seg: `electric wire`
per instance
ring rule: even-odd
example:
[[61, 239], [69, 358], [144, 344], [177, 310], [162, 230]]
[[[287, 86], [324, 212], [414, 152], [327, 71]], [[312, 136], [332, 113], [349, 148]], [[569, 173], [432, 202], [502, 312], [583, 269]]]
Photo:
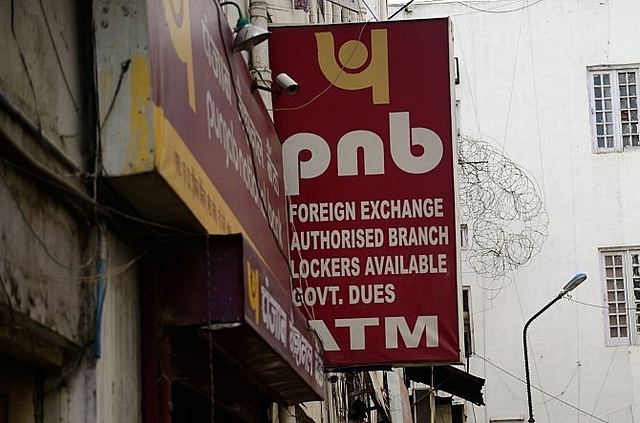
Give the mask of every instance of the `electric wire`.
[[11, 32], [16, 45], [17, 46], [21, 62], [23, 68], [29, 85], [34, 102], [34, 106], [37, 120], [37, 124], [40, 135], [42, 132], [42, 128], [37, 97], [32, 77], [23, 51], [15, 30], [15, 5], [14, 0], [11, 0]]
[[[43, 147], [47, 154], [56, 159], [64, 166], [72, 172], [63, 176], [77, 176], [81, 174], [79, 166], [70, 158], [66, 154], [56, 141], [53, 140], [41, 131], [40, 127], [28, 116], [20, 109], [11, 102], [0, 92], [0, 108], [9, 116], [21, 125], [25, 132], [28, 132], [43, 143]], [[72, 136], [59, 135], [61, 139]], [[23, 148], [22, 153], [26, 155]], [[61, 171], [59, 174], [64, 175]]]
[[458, 138], [458, 157], [460, 212], [463, 221], [467, 221], [471, 234], [466, 257], [467, 264], [478, 274], [495, 283], [509, 273], [527, 264], [533, 257], [539, 253], [548, 235], [548, 215], [533, 179], [518, 165], [485, 141], [460, 134]]
[[[96, 210], [113, 213], [132, 221], [148, 226], [164, 229], [183, 234], [191, 234], [191, 232], [185, 231], [179, 228], [162, 224], [137, 217], [124, 212], [119, 209], [110, 207], [100, 203], [96, 196], [98, 191], [97, 186], [97, 174], [93, 174], [94, 191], [93, 189], [94, 197], [92, 198], [74, 188], [58, 182], [54, 179], [45, 177], [1, 156], [0, 160], [58, 189], [95, 207]], [[130, 60], [123, 62], [115, 91], [105, 115], [99, 127], [99, 134], [101, 134], [101, 130], [107, 122], [119, 93], [124, 76], [129, 68]], [[60, 279], [87, 280], [95, 280], [96, 276], [86, 276], [84, 277], [72, 278], [56, 277]], [[261, 197], [261, 206], [266, 213], [264, 199]], [[126, 271], [137, 259], [124, 266]], [[102, 168], [98, 160], [96, 163], [96, 169]], [[277, 244], [277, 238], [273, 232], [273, 228], [269, 225]], [[100, 151], [99, 144], [99, 140], [102, 136], [98, 136], [98, 146], [97, 151]], [[23, 218], [25, 218], [24, 211], [20, 208]], [[243, 125], [246, 133], [246, 124], [243, 120]], [[31, 270], [24, 266], [20, 266], [24, 269]], [[255, 161], [252, 156], [253, 165], [255, 166]], [[41, 243], [43, 242], [42, 238], [38, 238]], [[102, 169], [103, 175], [107, 173]], [[23, 58], [24, 65], [26, 66], [26, 62]], [[3, 182], [7, 182], [3, 177]], [[4, 256], [2, 259], [7, 260]], [[32, 226], [28, 225], [33, 230]]]
[[[544, 0], [537, 0], [532, 3], [528, 3], [528, 0], [524, 0], [525, 5], [517, 8], [505, 10], [500, 10], [484, 9], [476, 7], [470, 5], [471, 1], [463, 2], [461, 1], [455, 2], [463, 6], [478, 12], [487, 13], [492, 13], [496, 14], [509, 13], [520, 11], [527, 9], [538, 3], [542, 2]], [[517, 3], [515, 1], [509, 4]], [[500, 6], [495, 6], [498, 7]]]
[[27, 215], [20, 200], [19, 201], [18, 194], [10, 187], [4, 167], [0, 167], [0, 179], [13, 201], [24, 223], [48, 257], [55, 263], [61, 267], [72, 270], [78, 270], [83, 269], [90, 265], [92, 261], [91, 257], [84, 263], [77, 267], [67, 263], [63, 263], [60, 258], [55, 256], [41, 235], [37, 232]]
[[[91, 199], [85, 194], [60, 179], [56, 176], [50, 174], [45, 178], [39, 173], [33, 172], [3, 157], [0, 160], [40, 180], [65, 192], [92, 204], [96, 207], [100, 207], [95, 196]], [[41, 237], [38, 236], [33, 227], [26, 218], [25, 213], [18, 201], [16, 195], [7, 184], [6, 176], [3, 171], [3, 181], [7, 187], [8, 191], [14, 199], [25, 222], [30, 229], [34, 234], [49, 256], [60, 265], [64, 265], [51, 254]], [[15, 31], [14, 22], [15, 9], [12, 1], [12, 30], [30, 86], [31, 87], [37, 110], [37, 101], [34, 87], [27, 64]], [[51, 30], [47, 16], [42, 9], [51, 40], [56, 51], [56, 57], [64, 77], [68, 84], [68, 82], [61, 65], [60, 60], [55, 43], [51, 35]], [[44, 165], [40, 164], [32, 157], [27, 157], [30, 162], [37, 165], [36, 167], [45, 173], [49, 173]], [[43, 135], [41, 130], [40, 117], [38, 113], [37, 118], [37, 133], [42, 140]], [[128, 63], [123, 63], [123, 68], [118, 83], [119, 88], [123, 77], [128, 67]], [[107, 209], [111, 212], [123, 215], [122, 211], [104, 206], [101, 207]], [[109, 112], [112, 108], [119, 89], [117, 89], [111, 102]], [[69, 93], [74, 101], [74, 106], [78, 109], [69, 87]], [[137, 219], [133, 216], [123, 214], [129, 219]], [[147, 224], [153, 224], [153, 222], [143, 221]], [[94, 193], [98, 190], [94, 188]]]
[[419, 6], [430, 4], [438, 3], [442, 0], [410, 0], [406, 3], [402, 3], [394, 4], [387, 5], [392, 7], [399, 6], [399, 8], [395, 10], [395, 11], [387, 20], [391, 20], [404, 10], [410, 5], [417, 1], [416, 5]]
[[[338, 75], [334, 80], [330, 82], [330, 85], [314, 97], [309, 101], [302, 105], [296, 108], [288, 109], [274, 109], [274, 111], [289, 110], [298, 110], [308, 106], [314, 102], [328, 91], [335, 83], [341, 75], [344, 69], [345, 64], [343, 64]], [[315, 320], [315, 311], [312, 306], [308, 306], [304, 300], [303, 303], [303, 307], [307, 313], [308, 316]], [[298, 233], [294, 222], [290, 222], [290, 227], [293, 233]], [[362, 27], [359, 34], [357, 41], [360, 41], [366, 25], [366, 22]], [[299, 260], [303, 260], [303, 256], [300, 250], [297, 250], [298, 258]], [[304, 284], [305, 289], [309, 287], [308, 279], [304, 278], [304, 281], [300, 281], [305, 283]], [[355, 46], [354, 48], [346, 61], [347, 63], [355, 52]], [[288, 207], [291, 201], [291, 197], [287, 195], [287, 205]], [[291, 272], [291, 273], [293, 277], [293, 272]]]
[[[250, 135], [247, 123], [241, 109], [241, 97], [236, 82], [235, 78], [231, 78], [235, 100], [235, 104], [245, 137], [246, 142], [250, 152], [251, 163], [252, 167], [252, 176], [256, 184], [259, 188], [258, 172], [255, 157], [255, 152], [252, 144], [250, 140]], [[276, 245], [280, 253], [288, 265], [288, 255], [284, 250], [285, 246], [281, 244], [281, 238], [277, 235], [268, 218], [268, 211], [262, 191], [258, 188], [259, 206]], [[224, 34], [222, 25], [223, 11], [217, 2], [214, 2], [218, 8], [218, 27], [220, 38], [224, 41]], [[229, 70], [235, 70], [229, 56], [229, 48], [225, 44], [224, 52], [226, 64]]]
[[9, 290], [6, 285], [4, 278], [0, 274], [0, 283], [7, 298], [8, 305], [9, 307], [9, 311], [10, 317], [12, 324], [13, 327], [16, 327], [16, 321], [14, 309], [13, 298], [10, 293]]
[[[535, 115], [537, 123], [537, 137], [538, 151], [540, 155], [540, 164], [543, 168], [541, 150], [541, 140], [539, 118], [537, 88], [535, 74], [533, 47], [531, 28], [530, 14], [528, 8], [523, 8], [522, 11], [515, 58], [514, 63], [514, 74], [512, 82], [512, 89], [509, 102], [509, 110], [511, 107], [511, 99], [513, 95], [513, 90], [515, 86], [515, 78], [517, 66], [521, 35], [524, 29], [525, 21], [524, 17], [526, 16], [527, 32], [529, 44], [529, 57], [531, 61], [531, 73], [533, 80], [533, 86], [535, 111]], [[538, 379], [538, 383], [541, 385], [540, 373], [535, 359], [535, 355], [532, 354], [536, 375]], [[547, 417], [547, 421], [551, 421], [549, 409], [547, 401], [543, 401], [544, 408]], [[544, 204], [544, 190], [543, 189], [540, 198]], [[521, 305], [521, 311], [522, 309], [521, 297], [518, 294], [518, 299]], [[527, 6], [530, 0], [525, 0], [524, 5]], [[580, 340], [578, 336], [577, 343], [579, 349]], [[518, 285], [514, 284], [516, 291], [518, 291]], [[506, 127], [505, 130], [505, 139], [504, 143], [506, 143]], [[544, 169], [541, 173], [544, 178]], [[505, 125], [508, 126], [508, 121]], [[544, 186], [544, 179], [543, 180], [543, 188]]]
[[391, 20], [397, 15], [407, 8], [408, 6], [412, 4], [415, 0], [410, 0], [392, 14], [388, 19]]
[[520, 18], [520, 24], [517, 37], [515, 44], [516, 49], [514, 58], [513, 63], [513, 69], [511, 81], [510, 86], [510, 90], [505, 120], [504, 125], [504, 133], [502, 143], [502, 149], [504, 150], [506, 146], [508, 129], [509, 129], [510, 117], [512, 105], [515, 89], [515, 82], [517, 73], [518, 65], [518, 60], [520, 48], [520, 43], [522, 35], [524, 24], [524, 11]]
[[379, 21], [379, 19], [371, 8], [366, 0], [359, 0], [359, 3], [363, 3], [375, 21]]
[[[465, 2], [459, 1], [427, 0], [410, 0], [409, 3], [413, 3], [417, 7], [426, 5], [451, 3], [460, 5], [469, 9], [469, 11], [464, 13], [451, 13], [446, 16], [453, 17], [479, 13], [500, 14], [516, 12], [533, 6], [533, 4], [506, 10], [495, 10], [501, 7], [507, 7], [517, 3], [521, 3], [527, 0], [515, 0], [508, 2], [504, 1], [494, 1], [495, 5], [485, 9], [471, 6], [470, 3], [475, 2], [479, 3], [480, 1], [476, 0], [472, 0]], [[391, 4], [392, 7], [398, 6], [402, 9], [404, 9], [409, 5], [406, 3], [404, 4]], [[539, 2], [543, 0], [538, 0]]]
[[[267, 224], [279, 252], [285, 261], [289, 274], [289, 289], [293, 293], [293, 273], [291, 268], [290, 257], [288, 253], [284, 251], [285, 246], [288, 250], [288, 246], [281, 245], [279, 239], [267, 217], [268, 213], [264, 197], [260, 189], [258, 189], [259, 205], [261, 208]], [[256, 178], [255, 183], [259, 186], [257, 178], [257, 169], [254, 150], [251, 144], [248, 127], [240, 107], [241, 100], [239, 90], [236, 84], [235, 78], [232, 78], [232, 84], [236, 102], [236, 106], [247, 144], [249, 148], [253, 172], [253, 177]], [[224, 36], [222, 24], [222, 20], [224, 15], [218, 3], [214, 2], [218, 8], [217, 19], [219, 34], [224, 43]], [[225, 44], [224, 49], [225, 60], [229, 70], [234, 70], [228, 52], [229, 48]], [[314, 329], [310, 325], [307, 319], [308, 330], [313, 333], [319, 343], [322, 344], [322, 340]], [[311, 319], [315, 319], [315, 311], [304, 306], [305, 310], [307, 314]], [[287, 199], [285, 196], [285, 205], [286, 203]]]
[[[332, 87], [342, 74], [346, 65], [356, 51], [356, 43], [360, 42], [368, 22], [364, 22], [361, 28], [353, 48], [346, 60], [342, 65], [338, 74], [330, 83], [328, 86], [308, 101], [300, 106], [289, 108], [283, 108], [273, 109], [273, 111], [286, 111], [299, 110], [308, 106], [314, 102], [328, 91]], [[306, 313], [312, 320], [316, 319], [315, 309], [311, 306], [307, 305], [303, 298], [302, 306]], [[309, 283], [307, 278], [300, 277], [299, 279], [301, 284], [300, 289], [309, 288]], [[292, 233], [297, 234], [297, 229], [295, 224], [293, 221], [289, 223]], [[301, 262], [304, 258], [299, 248], [297, 251], [297, 257]], [[291, 200], [291, 196], [287, 196], [287, 207], [289, 207]], [[292, 269], [290, 269], [292, 284], [294, 279]], [[295, 288], [293, 285], [291, 289]]]
[[476, 414], [476, 405], [472, 403], [472, 414], [473, 412], [474, 423], [477, 423], [478, 421]]
[[58, 49], [52, 34], [51, 28], [48, 17], [44, 8], [42, 0], [39, 0], [39, 4], [42, 15], [46, 26], [47, 32], [53, 48], [57, 63], [59, 68], [67, 90], [70, 98], [73, 104], [75, 110], [78, 116], [80, 116], [81, 112], [79, 107], [75, 98], [65, 71], [64, 70]]
[[362, 38], [365, 29], [370, 21], [366, 21], [362, 23], [362, 25], [358, 37], [356, 41], [353, 45], [352, 51], [342, 65], [339, 72], [333, 80], [329, 82], [326, 88], [322, 90], [309, 100], [301, 105], [292, 107], [282, 108], [272, 108], [271, 111], [295, 111], [303, 109], [315, 102], [333, 87], [335, 86], [335, 83], [342, 75], [347, 62], [351, 59], [357, 48], [357, 44], [359, 43]]
[[18, 118], [25, 127], [30, 131], [36, 134], [39, 141], [44, 144], [44, 147], [49, 150], [69, 168], [74, 170], [78, 170], [77, 166], [61, 151], [57, 145], [47, 138], [43, 131], [38, 99], [36, 94], [35, 87], [27, 61], [15, 29], [15, 5], [13, 0], [11, 2], [11, 30], [20, 58], [34, 102], [34, 112], [36, 116], [36, 121], [35, 123], [20, 110], [12, 104], [0, 93], [0, 104], [8, 110], [13, 116]]
[[44, 176], [12, 161], [0, 156], [0, 160], [48, 185], [68, 194], [77, 199], [81, 200], [85, 203], [97, 207], [103, 213], [108, 213], [119, 216], [133, 222], [139, 223], [143, 225], [167, 230], [176, 234], [191, 235], [195, 234], [191, 231], [187, 231], [179, 227], [167, 225], [138, 217], [125, 212], [117, 208], [112, 207], [95, 200], [84, 193], [66, 184], [62, 183], [52, 175]]
[[[59, 275], [49, 272], [44, 273], [34, 270], [33, 263], [20, 263], [10, 259], [5, 255], [0, 256], [0, 257], [0, 261], [1, 261], [23, 272], [34, 276], [45, 277], [51, 281], [66, 282], [83, 282], [92, 283], [96, 281], [98, 277], [97, 273], [84, 276], [65, 276]], [[151, 247], [145, 247], [143, 250], [131, 259], [110, 269], [110, 275], [114, 276], [120, 276], [126, 273], [147, 254]]]
[[[96, 198], [90, 198], [83, 192], [60, 178], [58, 174], [54, 174], [45, 166], [32, 157], [23, 149], [18, 150], [37, 171], [35, 172], [5, 158], [0, 158], [5, 165], [9, 165], [20, 171], [48, 184], [67, 194], [72, 194], [77, 198], [97, 204]], [[86, 262], [82, 264], [80, 268], [64, 263], [54, 255], [43, 238], [35, 229], [21, 203], [18, 198], [18, 194], [13, 190], [8, 181], [5, 167], [3, 165], [1, 177], [7, 191], [12, 198], [23, 221], [48, 256], [53, 262], [66, 269], [79, 270], [89, 266], [93, 260], [90, 254]], [[33, 98], [36, 116], [36, 133], [41, 143], [48, 141], [42, 131], [42, 126], [37, 97], [33, 80], [23, 51], [15, 29], [15, 3], [11, 1], [11, 29], [29, 85]], [[53, 46], [57, 62], [76, 113], [80, 116], [80, 110], [70, 87], [67, 76], [63, 68], [58, 49], [54, 39], [49, 21], [41, 1], [40, 6], [50, 40]], [[75, 164], [66, 158], [61, 152], [56, 149], [56, 145], [49, 145], [58, 154], [58, 158], [63, 158], [65, 164], [75, 168]], [[30, 266], [20, 266], [22, 271], [34, 274], [32, 265]], [[15, 262], [8, 260], [5, 254], [2, 258], [5, 264], [16, 266]], [[20, 113], [19, 118], [21, 124], [26, 125], [30, 124]], [[72, 278], [78, 280], [93, 280], [95, 276]], [[57, 276], [46, 273], [45, 277], [49, 280], [55, 280]], [[83, 346], [83, 352], [87, 345], [93, 342], [93, 340]], [[107, 292], [103, 291], [102, 300]], [[66, 281], [72, 279], [65, 276]], [[9, 303], [11, 308], [11, 297]]]
[[[548, 396], [561, 403], [587, 416], [604, 423], [610, 423], [610, 422], [579, 408], [568, 402], [534, 385], [531, 385], [532, 388], [541, 393]], [[511, 372], [501, 367], [490, 360], [478, 354], [474, 354], [486, 363], [494, 367], [502, 372], [523, 383], [526, 384], [526, 381], [517, 376]]]
[[[482, 307], [482, 323], [483, 321], [482, 330], [482, 343], [483, 351], [482, 349], [483, 354], [487, 354], [487, 344], [488, 346], [487, 337], [487, 324], [485, 323], [487, 320], [487, 315], [488, 311], [486, 307]], [[487, 369], [488, 364], [486, 361], [482, 361], [482, 367], [483, 375], [488, 375], [488, 367]], [[483, 410], [484, 418], [485, 422], [489, 420], [487, 407], [484, 407]], [[480, 276], [476, 274], [476, 282]], [[491, 300], [490, 303], [491, 308], [493, 307], [493, 303]], [[489, 401], [489, 398], [486, 399]]]
[[[524, 174], [523, 180], [528, 180], [530, 190], [520, 191], [522, 195], [532, 191], [537, 198], [533, 200], [541, 205], [539, 212], [533, 215], [519, 217], [517, 213], [502, 213], [498, 210], [490, 219], [484, 219], [482, 210], [489, 211], [494, 207], [490, 200], [503, 197], [497, 203], [499, 208], [511, 208], [510, 200], [505, 201], [512, 193], [514, 198], [519, 196], [501, 181], [505, 180], [504, 170], [519, 168], [515, 163], [504, 165], [486, 174], [497, 176], [497, 183], [489, 182], [480, 175], [484, 172], [483, 166], [488, 162], [481, 147], [465, 148], [465, 144], [473, 144], [471, 137], [459, 134], [459, 163], [462, 197], [462, 217], [470, 219], [470, 227], [472, 235], [466, 260], [474, 270], [489, 281], [489, 286], [483, 287], [487, 296], [493, 290], [493, 297], [497, 296], [501, 290], [510, 285], [513, 281], [506, 280], [508, 273], [524, 265], [539, 252], [547, 236], [548, 218], [545, 211], [542, 196], [538, 196], [534, 181]], [[478, 123], [478, 112], [473, 101], [473, 90], [469, 87], [474, 112]], [[499, 224], [488, 230], [484, 227], [493, 220]], [[490, 149], [490, 155], [503, 156], [494, 149]], [[507, 197], [495, 196], [495, 192], [509, 193]], [[506, 142], [506, 129], [508, 125], [508, 112], [507, 114], [504, 142]], [[518, 56], [517, 51], [514, 63], [514, 76]], [[525, 222], [522, 231], [519, 227], [521, 219]], [[481, 204], [469, 207], [469, 205], [477, 201]], [[477, 197], [469, 192], [484, 194]], [[494, 240], [486, 239], [489, 234]], [[464, 158], [467, 153], [472, 157]], [[513, 80], [511, 97], [513, 97]], [[522, 21], [519, 32], [522, 32]], [[471, 152], [466, 153], [465, 149]], [[475, 230], [479, 227], [480, 231]]]
[[[577, 385], [577, 407], [581, 408], [581, 357], [581, 340], [580, 324], [582, 320], [580, 318], [580, 307], [575, 307], [575, 316], [576, 338], [575, 342], [576, 348], [576, 353], [577, 357], [576, 360], [578, 364], [574, 373], [575, 376], [576, 372], [578, 374]], [[568, 389], [568, 384], [567, 386], [564, 390]], [[578, 421], [580, 418], [578, 413], [578, 415]], [[572, 377], [573, 380], [573, 374]]]
[[[127, 59], [121, 63], [121, 67], [115, 90], [102, 122], [100, 124], [100, 130], [105, 127], [106, 124], [114, 107], [117, 98], [120, 91], [125, 74], [128, 72], [130, 65], [132, 59]], [[99, 148], [96, 153], [99, 157]]]
[[[98, 137], [98, 147], [96, 150], [96, 165], [95, 172], [92, 176], [94, 185], [93, 198], [89, 197], [80, 191], [71, 188], [65, 184], [61, 184], [52, 179], [43, 177], [38, 173], [36, 173], [4, 158], [0, 158], [4, 162], [19, 169], [35, 177], [44, 182], [78, 198], [89, 204], [93, 205], [96, 211], [96, 219], [98, 219], [98, 211], [108, 211], [114, 213], [131, 220], [147, 225], [151, 225], [183, 233], [181, 229], [164, 225], [160, 225], [155, 222], [137, 218], [121, 211], [107, 206], [100, 203], [97, 196], [98, 191], [97, 186], [98, 177], [97, 174], [98, 169], [102, 169], [104, 175], [107, 175], [98, 159], [100, 148], [100, 137]], [[119, 93], [123, 79], [129, 68], [130, 59], [122, 63], [121, 71], [115, 91], [104, 118], [99, 126], [99, 130], [104, 127], [110, 116]], [[25, 213], [20, 204], [17, 203], [20, 213], [28, 226], [43, 246], [45, 250], [58, 264], [63, 265], [59, 260], [55, 259], [42, 239], [38, 235], [26, 218]], [[19, 45], [18, 44], [22, 61], [25, 68], [29, 82], [35, 97], [35, 90], [29, 74], [27, 64]], [[120, 273], [127, 270], [142, 257], [140, 256], [121, 266]], [[75, 280], [93, 280], [98, 276], [84, 276], [86, 277], [72, 278]], [[15, 31], [13, 27], [14, 5], [12, 1], [12, 30], [15, 38]], [[8, 291], [3, 279], [0, 281], [4, 290], [8, 296]], [[266, 213], [264, 199], [261, 197], [261, 206]], [[15, 193], [11, 191], [7, 185], [12, 197], [17, 201]], [[110, 272], [111, 277], [117, 275], [119, 271], [117, 268], [114, 274]], [[84, 347], [78, 360], [82, 358], [85, 349]], [[252, 149], [252, 160], [255, 168], [255, 162]], [[243, 121], [245, 132], [247, 131], [246, 122]], [[3, 174], [3, 183], [7, 184], [7, 181]], [[72, 99], [77, 110], [79, 110], [73, 98]], [[40, 120], [38, 115], [38, 126], [40, 126]], [[273, 234], [277, 244], [277, 238], [273, 232]], [[66, 76], [63, 75], [67, 84]], [[57, 49], [54, 45], [57, 54]], [[50, 277], [53, 275], [46, 275]]]
[[[480, 134], [482, 133], [479, 127], [479, 114], [476, 105], [474, 94], [474, 89], [469, 82], [471, 79], [467, 65], [466, 57], [467, 57], [461, 42], [456, 45], [459, 52], [460, 59], [458, 62], [461, 67], [465, 77], [463, 80], [468, 87], [468, 91], [471, 105], [474, 115], [476, 126], [476, 133]], [[453, 25], [455, 35], [454, 38], [456, 40], [460, 40], [462, 39], [461, 35], [458, 31], [458, 25]], [[455, 129], [457, 130], [459, 136], [459, 127]]]
[[532, 32], [531, 21], [531, 16], [528, 8], [526, 9], [528, 28], [529, 50], [531, 65], [531, 75], [533, 82], [532, 86], [534, 97], [534, 106], [536, 122], [536, 131], [540, 170], [542, 179], [541, 190], [541, 196], [544, 202], [546, 187], [544, 176], [545, 178], [545, 172], [542, 148], [542, 141], [540, 117], [540, 109], [538, 101], [538, 86], [536, 76], [537, 72], [536, 71]]
[[[542, 381], [537, 363], [535, 359], [536, 356], [533, 352], [533, 343], [529, 342], [527, 347], [532, 351], [531, 357], [531, 361], [533, 365], [537, 379], [537, 383], [542, 387]], [[519, 294], [518, 284], [514, 284], [514, 288], [516, 291], [521, 312], [522, 320], [523, 324], [527, 319], [525, 316], [522, 302], [521, 298]], [[551, 419], [547, 403], [548, 402], [543, 400], [543, 404], [547, 418], [547, 421], [551, 422]]]
[[[568, 294], [565, 298], [568, 300], [577, 304], [583, 305], [589, 307], [601, 309], [608, 309], [609, 307], [605, 305], [600, 305], [577, 300], [574, 299], [570, 296]], [[618, 307], [618, 310], [635, 311], [636, 311], [636, 307]]]
[[[105, 301], [108, 285], [108, 279], [105, 274], [107, 266], [107, 243], [104, 223], [101, 219], [97, 206], [98, 200], [98, 174], [102, 164], [102, 131], [114, 105], [118, 95], [124, 75], [128, 69], [128, 63], [125, 67], [121, 65], [121, 70], [114, 94], [104, 118], [103, 122], [100, 122], [98, 116], [93, 123], [98, 123], [96, 130], [98, 135], [95, 138], [92, 175], [90, 175], [91, 179], [94, 223], [97, 228], [97, 238], [95, 241], [97, 248], [97, 264], [96, 269], [97, 275], [94, 288], [96, 292], [96, 309], [94, 314], [93, 329], [93, 334], [94, 358], [101, 358], [102, 344], [102, 319]], [[97, 81], [97, 76], [94, 74], [94, 81]], [[98, 103], [95, 108], [99, 110]], [[93, 39], [95, 43], [96, 38], [94, 35]], [[96, 47], [94, 43], [94, 52]]]
[[615, 347], [612, 354], [606, 371], [595, 401], [594, 400], [593, 408], [591, 414], [595, 413], [596, 409], [604, 391], [605, 386], [614, 361], [615, 356], [620, 346], [625, 346], [618, 343]]
[[[578, 361], [575, 368], [573, 372], [570, 376], [564, 388], [555, 396], [559, 397], [564, 396], [572, 382], [575, 377], [579, 374], [581, 367], [580, 363]], [[542, 404], [548, 403], [554, 401], [554, 397], [546, 397], [548, 398], [542, 400]], [[548, 421], [551, 421], [549, 415], [547, 415]], [[579, 396], [578, 394], [577, 398], [578, 402], [580, 400]]]

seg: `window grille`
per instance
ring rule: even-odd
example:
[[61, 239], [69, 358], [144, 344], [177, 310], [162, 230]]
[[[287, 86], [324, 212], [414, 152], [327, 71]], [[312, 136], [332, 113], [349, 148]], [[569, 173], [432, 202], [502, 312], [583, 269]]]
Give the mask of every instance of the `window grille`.
[[608, 340], [610, 345], [633, 344], [640, 341], [640, 251], [632, 250], [619, 250], [617, 251], [605, 251], [601, 252], [606, 295], [608, 335]]
[[592, 118], [592, 129], [594, 137], [594, 150], [601, 153], [608, 152], [620, 152], [633, 147], [640, 147], [640, 134], [638, 126], [638, 101], [637, 86], [639, 73], [638, 68], [628, 67], [622, 68], [593, 69], [589, 71], [591, 112]]

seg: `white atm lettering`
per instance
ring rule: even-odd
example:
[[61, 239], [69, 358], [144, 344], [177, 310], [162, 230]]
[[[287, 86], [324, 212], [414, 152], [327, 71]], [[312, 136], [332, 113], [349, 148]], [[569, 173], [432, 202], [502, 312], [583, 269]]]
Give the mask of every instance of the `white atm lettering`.
[[[417, 316], [416, 323], [412, 329], [404, 316], [384, 317], [384, 326], [385, 348], [389, 350], [402, 348], [413, 349], [423, 346], [429, 348], [439, 347], [438, 316]], [[380, 320], [377, 316], [368, 318], [335, 319], [334, 324], [335, 328], [347, 328], [349, 336], [349, 347], [350, 351], [359, 350], [365, 350], [367, 345], [367, 335], [373, 336], [367, 328], [380, 327]], [[325, 351], [340, 351], [341, 349], [328, 326], [321, 320], [309, 320], [310, 324], [322, 340]], [[420, 342], [424, 339], [424, 344]]]

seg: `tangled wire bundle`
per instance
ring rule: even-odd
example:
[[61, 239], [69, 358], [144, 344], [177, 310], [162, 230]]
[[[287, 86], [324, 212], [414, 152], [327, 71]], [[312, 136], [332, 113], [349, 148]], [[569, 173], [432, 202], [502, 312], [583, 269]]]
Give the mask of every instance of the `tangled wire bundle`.
[[461, 217], [467, 224], [471, 235], [467, 257], [468, 264], [477, 274], [489, 278], [500, 277], [524, 265], [541, 250], [542, 246], [548, 235], [548, 216], [541, 198], [538, 193], [535, 185], [524, 170], [486, 142], [461, 135], [458, 139], [458, 152]]

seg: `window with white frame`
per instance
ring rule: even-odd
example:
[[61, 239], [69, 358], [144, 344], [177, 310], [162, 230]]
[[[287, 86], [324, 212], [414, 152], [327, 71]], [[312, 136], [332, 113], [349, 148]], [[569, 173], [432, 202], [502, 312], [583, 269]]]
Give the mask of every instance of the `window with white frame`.
[[606, 291], [607, 315], [607, 339], [609, 345], [626, 345], [640, 342], [640, 248], [626, 249], [601, 251], [601, 260]]
[[619, 67], [589, 68], [591, 112], [594, 152], [620, 152], [632, 147], [640, 147], [640, 134], [638, 126], [638, 99], [637, 88], [639, 73], [638, 65], [633, 67]]

